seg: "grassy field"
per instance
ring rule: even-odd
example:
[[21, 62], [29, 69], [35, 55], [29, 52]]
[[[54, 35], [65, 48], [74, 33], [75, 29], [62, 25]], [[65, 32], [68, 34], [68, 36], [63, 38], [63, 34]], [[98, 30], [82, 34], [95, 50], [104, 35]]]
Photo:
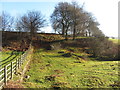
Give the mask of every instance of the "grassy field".
[[118, 39], [108, 39], [114, 42], [113, 43], [119, 44], [120, 46], [120, 40]]
[[[60, 50], [58, 46], [58, 49], [59, 50], [45, 50], [41, 49], [35, 50], [33, 54], [32, 53], [33, 58], [32, 59], [28, 70], [25, 75], [24, 80], [22, 83], [26, 88], [116, 88], [120, 87], [120, 83], [118, 80], [118, 61], [98, 61], [93, 58], [87, 57], [91, 54], [85, 54], [82, 47], [73, 47], [75, 46], [74, 41], [69, 40], [71, 41], [67, 41], [67, 43], [63, 43], [64, 45], [63, 45], [67, 50]], [[0, 61], [0, 65], [6, 65], [3, 63], [8, 63], [12, 60], [14, 60], [22, 54], [22, 52], [18, 52], [7, 51], [3, 52], [0, 52], [0, 54], [2, 54]], [[59, 35], [42, 35], [41, 33], [39, 40], [48, 41], [54, 42], [56, 40], [63, 40], [64, 38]], [[16, 75], [15, 79], [16, 81], [20, 79], [18, 78], [21, 78], [21, 73], [17, 72], [20, 74]], [[109, 39], [115, 43], [119, 43], [117, 42], [118, 40], [116, 39]], [[87, 37], [79, 37], [75, 39], [84, 38], [89, 38]], [[52, 44], [53, 48], [55, 45], [57, 48], [57, 45]], [[45, 48], [45, 44], [43, 44], [44, 49]], [[43, 48], [40, 46], [36, 48]], [[67, 48], [65, 45], [69, 45], [68, 46]], [[21, 71], [24, 67], [24, 64], [22, 68]], [[40, 42], [38, 41], [36, 44], [37, 44]], [[70, 46], [74, 46], [72, 47], [70, 49]], [[78, 45], [82, 45], [80, 44], [78, 43]], [[37, 40], [36, 37], [35, 40]], [[80, 42], [80, 40], [77, 41]], [[82, 41], [81, 41], [82, 43], [84, 42]], [[15, 44], [18, 45], [18, 43]], [[92, 38], [94, 37], [89, 37]], [[68, 49], [68, 48], [69, 48], [69, 52]]]
[[65, 50], [53, 51], [47, 51], [40, 49], [38, 50], [36, 50], [33, 55], [33, 59], [30, 64], [28, 72], [25, 74], [30, 77], [28, 78], [24, 78], [24, 80], [23, 85], [28, 88], [109, 88], [118, 87], [119, 82], [118, 81], [118, 61], [93, 61], [87, 58], [83, 60], [82, 56], [85, 56], [85, 53], [78, 53], [81, 57], [78, 57], [73, 55], [69, 55], [68, 53], [69, 52]]
[[23, 52], [11, 51], [3, 51], [5, 52], [0, 52], [0, 57], [1, 55], [0, 62], [0, 66], [3, 66], [9, 63], [19, 57]]

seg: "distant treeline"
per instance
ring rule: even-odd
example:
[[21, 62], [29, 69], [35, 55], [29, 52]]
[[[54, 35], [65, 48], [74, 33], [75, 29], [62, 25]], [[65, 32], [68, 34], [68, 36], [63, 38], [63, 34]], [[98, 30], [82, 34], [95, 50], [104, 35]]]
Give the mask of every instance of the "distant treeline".
[[[55, 33], [63, 34], [61, 35], [65, 37], [66, 41], [67, 40], [69, 35], [71, 35], [73, 38], [73, 40], [78, 36], [97, 37], [105, 36], [99, 28], [99, 24], [95, 17], [89, 12], [84, 10], [83, 5], [80, 5], [76, 2], [70, 2], [72, 3], [66, 2], [59, 2], [55, 7], [53, 13], [51, 14], [50, 19], [51, 25]], [[2, 11], [2, 14], [0, 16], [1, 22], [2, 20], [1, 27], [3, 28], [1, 28], [3, 32], [6, 31], [13, 31], [22, 32], [23, 35], [23, 32], [29, 32], [30, 37], [35, 36], [35, 34], [41, 31], [41, 28], [48, 26], [47, 20], [45, 18], [41, 13], [40, 11], [35, 11], [35, 10], [33, 11], [27, 11], [26, 13], [19, 17], [15, 18], [13, 17], [8, 13], [4, 11]], [[46, 32], [46, 31], [47, 30], [43, 31]]]

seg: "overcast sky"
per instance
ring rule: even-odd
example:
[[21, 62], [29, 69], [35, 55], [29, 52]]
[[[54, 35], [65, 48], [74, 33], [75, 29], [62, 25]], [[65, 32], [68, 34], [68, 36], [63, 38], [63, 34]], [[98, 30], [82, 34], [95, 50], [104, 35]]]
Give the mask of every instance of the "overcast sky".
[[[71, 2], [72, 1], [77, 1], [81, 6], [84, 2], [84, 9], [89, 12], [90, 12], [95, 16], [97, 20], [100, 24], [100, 28], [106, 36], [113, 36], [117, 37], [118, 35], [118, 1], [120, 0], [0, 0], [0, 11], [4, 10], [8, 12], [13, 16], [15, 17], [16, 15], [18, 16], [23, 14], [28, 10], [36, 10], [41, 11], [41, 13], [45, 16], [48, 21], [49, 21], [49, 17], [53, 11], [54, 9], [54, 8], [58, 2], [63, 1]], [[45, 30], [47, 32], [51, 32], [53, 31], [51, 27], [52, 26], [48, 26], [48, 27], [42, 29]]]

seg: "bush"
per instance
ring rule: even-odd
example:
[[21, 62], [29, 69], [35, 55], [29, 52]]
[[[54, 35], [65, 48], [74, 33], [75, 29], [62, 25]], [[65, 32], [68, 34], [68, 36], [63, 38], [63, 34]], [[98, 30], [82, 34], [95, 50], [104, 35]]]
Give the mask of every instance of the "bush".
[[63, 48], [70, 47], [77, 48], [75, 47], [82, 48], [83, 48], [83, 51], [89, 54], [92, 54], [92, 57], [96, 57], [101, 60], [116, 60], [120, 59], [120, 55], [118, 54], [120, 51], [120, 44], [118, 48], [118, 45], [109, 40], [107, 39], [109, 38], [103, 37], [93, 37], [91, 38], [81, 38], [74, 41], [72, 41], [62, 42], [62, 46]]
[[50, 45], [51, 47], [51, 49], [56, 50], [62, 49], [61, 48], [61, 44], [59, 43], [54, 43]]
[[111, 41], [110, 42], [107, 38], [101, 37], [99, 38], [95, 38], [88, 42], [90, 43], [88, 45], [90, 49], [90, 53], [92, 53], [94, 57], [98, 57], [104, 59], [109, 59], [113, 60], [114, 59], [118, 59], [118, 46]]

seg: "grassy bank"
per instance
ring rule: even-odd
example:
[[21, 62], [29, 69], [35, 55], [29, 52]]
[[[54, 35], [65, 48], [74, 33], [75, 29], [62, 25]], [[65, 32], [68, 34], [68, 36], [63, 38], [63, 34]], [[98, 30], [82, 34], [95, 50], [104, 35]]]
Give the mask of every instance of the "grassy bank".
[[108, 39], [114, 42], [112, 43], [115, 43], [119, 45], [120, 45], [120, 40], [118, 39]]
[[[32, 60], [28, 71], [26, 74], [27, 77], [25, 78], [23, 83], [25, 87], [30, 88], [69, 88], [109, 88], [118, 87], [119, 82], [118, 81], [118, 61], [91, 61], [91, 60], [86, 58], [86, 59], [72, 55], [65, 56], [69, 53], [65, 50], [60, 51], [45, 51], [40, 49], [35, 51], [33, 56], [33, 60]], [[80, 53], [79, 55], [84, 55], [84, 53]]]
[[0, 60], [0, 66], [3, 66], [9, 63], [17, 58], [24, 53], [22, 52], [12, 51], [8, 50], [10, 51], [6, 51], [0, 52], [0, 57], [1, 55]]

